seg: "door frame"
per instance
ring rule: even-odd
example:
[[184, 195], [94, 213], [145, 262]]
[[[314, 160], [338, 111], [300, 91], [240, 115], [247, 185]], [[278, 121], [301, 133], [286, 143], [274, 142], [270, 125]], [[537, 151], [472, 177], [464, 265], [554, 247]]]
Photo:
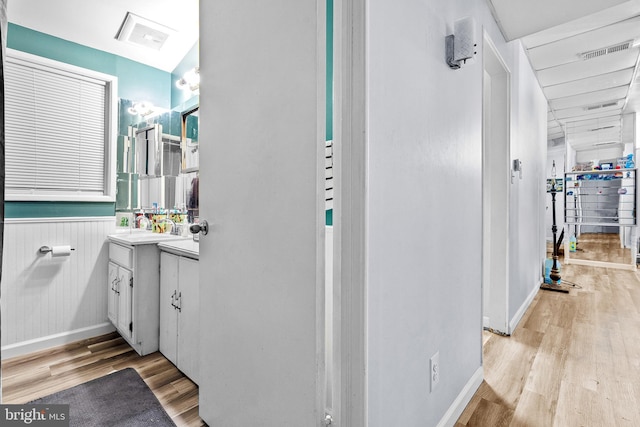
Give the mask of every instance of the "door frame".
[[366, 315], [367, 293], [367, 174], [367, 116], [366, 39], [366, 0], [334, 2], [334, 126], [333, 134], [334, 148], [334, 209], [333, 219], [334, 253], [333, 257], [334, 315], [333, 345], [334, 373], [334, 409], [332, 426], [366, 427], [367, 423], [367, 385], [366, 370], [367, 326]]
[[[483, 328], [504, 335], [510, 335], [509, 308], [509, 280], [510, 190], [512, 177], [510, 139], [511, 73], [488, 34], [483, 31], [483, 118], [482, 171], [483, 225], [482, 285], [483, 303], [482, 302]], [[491, 222], [497, 220], [506, 223], [505, 227], [492, 227]]]

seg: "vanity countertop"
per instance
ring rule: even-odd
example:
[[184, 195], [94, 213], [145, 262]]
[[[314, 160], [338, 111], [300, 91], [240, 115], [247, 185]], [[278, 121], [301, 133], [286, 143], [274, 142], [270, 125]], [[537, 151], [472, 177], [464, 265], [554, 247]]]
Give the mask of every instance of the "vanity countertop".
[[161, 250], [172, 253], [176, 255], [183, 256], [195, 259], [199, 259], [199, 242], [194, 241], [191, 237], [188, 239], [159, 242], [158, 246]]
[[122, 244], [136, 246], [134, 245], [149, 244], [154, 244], [169, 241], [183, 241], [192, 240], [191, 237], [180, 236], [178, 235], [173, 235], [169, 233], [153, 233], [149, 231], [133, 231], [129, 232], [120, 232], [113, 234], [107, 236], [110, 241]]

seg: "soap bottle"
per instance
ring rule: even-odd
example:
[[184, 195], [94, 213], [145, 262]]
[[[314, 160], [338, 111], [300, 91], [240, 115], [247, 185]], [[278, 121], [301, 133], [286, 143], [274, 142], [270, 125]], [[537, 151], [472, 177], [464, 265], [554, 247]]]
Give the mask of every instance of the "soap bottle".
[[574, 234], [570, 237], [569, 246], [569, 251], [572, 252], [576, 252], [577, 248], [577, 240]]
[[137, 228], [142, 228], [143, 226], [142, 222], [144, 217], [144, 211], [142, 210], [137, 212], [136, 213], [136, 217], [134, 223], [134, 227]]

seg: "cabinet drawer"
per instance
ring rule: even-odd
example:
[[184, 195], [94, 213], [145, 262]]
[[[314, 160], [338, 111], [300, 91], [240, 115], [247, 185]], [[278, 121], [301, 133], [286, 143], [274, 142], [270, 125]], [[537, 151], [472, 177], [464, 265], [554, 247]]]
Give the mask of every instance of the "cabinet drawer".
[[110, 243], [109, 250], [109, 258], [113, 261], [124, 267], [131, 269], [133, 268], [133, 248], [122, 246], [114, 243]]

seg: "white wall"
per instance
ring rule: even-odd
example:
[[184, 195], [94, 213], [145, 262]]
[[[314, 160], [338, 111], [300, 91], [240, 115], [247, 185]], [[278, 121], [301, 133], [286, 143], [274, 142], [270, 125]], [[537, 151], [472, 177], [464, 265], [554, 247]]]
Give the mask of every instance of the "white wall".
[[[400, 7], [391, 1], [375, 0], [368, 2], [368, 188], [368, 336], [368, 426], [436, 426], [441, 420], [452, 423], [481, 377], [481, 280], [482, 222], [481, 188], [482, 167], [482, 52], [478, 52], [477, 63], [455, 71], [448, 68], [444, 58], [445, 36], [451, 32], [454, 20], [471, 15], [477, 20], [479, 46], [483, 25], [512, 72], [512, 157], [523, 160], [524, 177], [514, 182], [511, 215], [515, 225], [512, 230], [510, 313], [517, 313], [540, 283], [543, 243], [544, 199], [544, 168], [546, 157], [546, 109], [542, 94], [518, 44], [506, 45], [485, 3], [469, 0], [408, 1]], [[439, 388], [429, 393], [429, 358], [439, 351], [441, 371]]]
[[[635, 168], [639, 167], [636, 150], [637, 145], [636, 140], [637, 136], [636, 132], [637, 122], [636, 124], [637, 113], [630, 113], [623, 116], [622, 125], [622, 141], [624, 145], [623, 156], [630, 154], [634, 155]], [[632, 248], [632, 254], [636, 252], [638, 246], [637, 231], [637, 227], [630, 227], [620, 227], [620, 238], [621, 244], [626, 248]], [[621, 202], [629, 203], [633, 203], [635, 198], [636, 210], [638, 205], [638, 192], [636, 191], [634, 195], [629, 194], [620, 196]], [[620, 212], [621, 224], [628, 224], [631, 220], [624, 220], [621, 218], [633, 216], [631, 212]], [[627, 184], [628, 179], [624, 179], [623, 185]]]
[[523, 314], [541, 281], [545, 254], [545, 224], [547, 148], [547, 102], [519, 42], [515, 42], [510, 45], [514, 53], [512, 88], [512, 132], [511, 151], [513, 159], [521, 159], [523, 166], [523, 174], [517, 174], [513, 181], [511, 190], [510, 229], [510, 258], [509, 315], [512, 330]]
[[598, 148], [594, 149], [577, 151], [576, 154], [576, 163], [583, 163], [593, 161], [602, 162], [600, 161], [615, 159], [622, 156], [624, 149], [621, 147], [615, 147], [611, 148]]
[[[2, 274], [2, 359], [96, 335], [113, 330], [107, 319], [107, 279], [108, 247], [105, 236], [115, 231], [115, 217], [95, 218], [6, 219], [5, 225], [4, 252]], [[67, 257], [53, 257], [49, 254], [38, 253], [40, 246], [69, 245], [76, 250]]]
[[566, 149], [565, 160], [565, 171], [571, 171], [576, 164], [577, 160], [577, 154], [576, 150], [572, 147], [570, 143], [569, 138], [567, 138], [565, 145]]

